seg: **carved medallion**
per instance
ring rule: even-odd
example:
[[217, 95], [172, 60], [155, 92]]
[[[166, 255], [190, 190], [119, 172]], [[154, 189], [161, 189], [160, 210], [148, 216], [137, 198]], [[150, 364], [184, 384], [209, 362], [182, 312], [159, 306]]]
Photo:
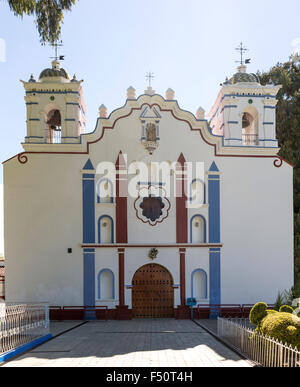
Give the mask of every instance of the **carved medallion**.
[[166, 191], [161, 187], [150, 186], [141, 188], [139, 192], [139, 196], [135, 202], [135, 208], [137, 216], [143, 223], [147, 223], [151, 225], [151, 226], [155, 226], [159, 223], [161, 223], [168, 217], [171, 206], [170, 201], [166, 197]]

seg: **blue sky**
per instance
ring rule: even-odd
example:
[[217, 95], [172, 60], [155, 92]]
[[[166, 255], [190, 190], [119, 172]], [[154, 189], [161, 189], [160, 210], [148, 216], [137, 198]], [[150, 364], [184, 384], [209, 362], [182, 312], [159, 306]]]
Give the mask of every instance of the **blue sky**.
[[[72, 76], [75, 72], [78, 78], [85, 80], [83, 87], [88, 108], [87, 131], [92, 131], [95, 126], [99, 106], [104, 103], [110, 111], [124, 105], [127, 87], [131, 85], [137, 89], [137, 94], [142, 94], [146, 87], [145, 72], [152, 71], [155, 75], [153, 86], [157, 93], [164, 95], [166, 89], [170, 87], [174, 89], [180, 105], [183, 109], [195, 112], [200, 105], [209, 111], [219, 91], [219, 84], [234, 73], [238, 56], [235, 49], [242, 40], [250, 50], [249, 56], [253, 59], [248, 71], [267, 70], [277, 62], [287, 60], [292, 51], [300, 47], [299, 0], [259, 0], [246, 1], [228, 0], [224, 2], [220, 0], [203, 1], [199, 0], [79, 0], [71, 13], [66, 14], [62, 37], [65, 45], [61, 53], [66, 55], [66, 60], [63, 65]], [[24, 92], [20, 79], [28, 80], [32, 72], [38, 78], [39, 72], [50, 65], [49, 57], [53, 55], [53, 50], [48, 46], [42, 47], [32, 17], [26, 17], [22, 20], [11, 13], [5, 1], [0, 1], [0, 47], [4, 40], [6, 47], [5, 59], [0, 51], [0, 154], [2, 162], [22, 150], [20, 143], [26, 134]], [[2, 182], [2, 167], [0, 173], [0, 185]], [[2, 246], [0, 236], [0, 255]]]

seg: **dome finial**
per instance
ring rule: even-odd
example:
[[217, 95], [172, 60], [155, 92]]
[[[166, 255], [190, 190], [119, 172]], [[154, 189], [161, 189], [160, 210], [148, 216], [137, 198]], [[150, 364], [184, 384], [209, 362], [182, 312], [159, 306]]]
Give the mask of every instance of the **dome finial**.
[[36, 81], [34, 78], [33, 74], [31, 74], [31, 76], [29, 80], [30, 83], [35, 83]]
[[246, 73], [247, 71], [247, 66], [245, 65], [241, 65], [237, 67], [237, 72], [240, 73]]
[[59, 61], [55, 59], [55, 60], [52, 61], [52, 69], [55, 70], [60, 70], [61, 66], [61, 65]]

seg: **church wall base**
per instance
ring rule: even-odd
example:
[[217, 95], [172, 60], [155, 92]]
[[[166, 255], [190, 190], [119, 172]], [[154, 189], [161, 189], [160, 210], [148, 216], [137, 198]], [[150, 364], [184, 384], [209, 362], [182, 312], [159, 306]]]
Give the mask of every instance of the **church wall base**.
[[189, 307], [185, 306], [178, 306], [178, 307], [174, 309], [174, 315], [175, 319], [182, 320], [186, 320], [191, 319], [191, 311]]
[[131, 320], [132, 318], [132, 310], [127, 307], [129, 306], [118, 306], [116, 307], [115, 318], [117, 320]]

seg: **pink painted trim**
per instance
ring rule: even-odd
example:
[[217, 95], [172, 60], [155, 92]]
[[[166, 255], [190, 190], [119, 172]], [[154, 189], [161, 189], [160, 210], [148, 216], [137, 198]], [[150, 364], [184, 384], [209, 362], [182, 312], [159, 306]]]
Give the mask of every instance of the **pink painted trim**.
[[[123, 170], [127, 170], [126, 162], [123, 155], [120, 150], [116, 164], [116, 243], [128, 243], [128, 229], [127, 200], [127, 196], [124, 195], [128, 188], [127, 175], [120, 175], [119, 171]], [[120, 196], [120, 191], [122, 193]]]
[[176, 243], [188, 243], [188, 212], [186, 204], [187, 200], [185, 183], [186, 184], [184, 172], [185, 168], [185, 163], [186, 161], [182, 153], [179, 158], [178, 161], [177, 171], [183, 173], [179, 174], [180, 173], [176, 174]]

